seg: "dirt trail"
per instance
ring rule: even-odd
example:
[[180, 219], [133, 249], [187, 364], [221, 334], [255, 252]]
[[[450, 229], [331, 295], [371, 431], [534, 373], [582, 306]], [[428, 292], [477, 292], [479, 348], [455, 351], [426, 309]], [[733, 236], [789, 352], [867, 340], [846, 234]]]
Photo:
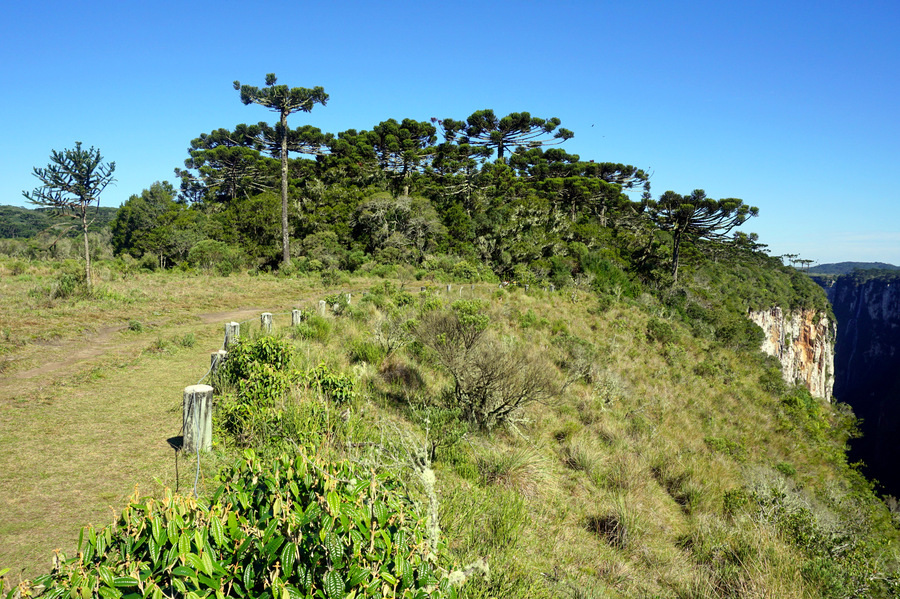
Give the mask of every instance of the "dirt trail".
[[[136, 348], [146, 344], [146, 337], [130, 339], [115, 335], [128, 327], [124, 325], [102, 326], [95, 333], [69, 339], [47, 343], [38, 348], [26, 348], [25, 352], [35, 354], [28, 357], [32, 362], [37, 361], [38, 365], [23, 371], [15, 372], [0, 379], [0, 399], [3, 389], [13, 387], [20, 391], [29, 380], [50, 375], [68, 375], [113, 352], [123, 355]], [[263, 311], [257, 308], [246, 308], [238, 310], [206, 313], [195, 315], [204, 324], [245, 320]], [[167, 324], [160, 328], [167, 328]]]

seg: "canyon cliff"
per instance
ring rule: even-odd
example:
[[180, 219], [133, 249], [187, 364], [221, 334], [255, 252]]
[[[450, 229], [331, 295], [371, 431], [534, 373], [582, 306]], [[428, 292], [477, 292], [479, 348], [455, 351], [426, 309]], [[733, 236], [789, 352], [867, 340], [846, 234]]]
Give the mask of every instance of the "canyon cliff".
[[751, 311], [748, 315], [751, 320], [763, 329], [765, 336], [761, 350], [767, 354], [776, 357], [781, 363], [784, 380], [790, 384], [799, 383], [807, 387], [813, 396], [831, 401], [834, 382], [835, 326], [828, 316], [818, 311], [803, 309], [785, 313], [779, 306], [768, 310], [758, 311]]
[[850, 405], [861, 422], [862, 437], [852, 443], [851, 457], [867, 464], [867, 474], [881, 482], [888, 493], [900, 496], [900, 470], [897, 466], [897, 456], [900, 451], [900, 274], [883, 271], [879, 273], [869, 271], [840, 276], [832, 281], [822, 281], [838, 323], [835, 363], [835, 398]]

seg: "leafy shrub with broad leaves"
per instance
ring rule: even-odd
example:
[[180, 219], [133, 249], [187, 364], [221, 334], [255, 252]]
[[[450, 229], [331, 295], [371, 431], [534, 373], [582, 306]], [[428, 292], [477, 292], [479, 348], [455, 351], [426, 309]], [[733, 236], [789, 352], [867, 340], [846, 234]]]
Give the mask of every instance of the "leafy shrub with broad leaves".
[[252, 341], [242, 339], [229, 348], [224, 370], [225, 375], [230, 382], [235, 383], [242, 379], [249, 379], [256, 364], [267, 365], [278, 371], [287, 371], [290, 366], [294, 351], [293, 345], [288, 341], [270, 336], [266, 336]]
[[220, 474], [221, 485], [209, 502], [168, 493], [161, 501], [134, 498], [114, 524], [98, 530], [90, 526], [82, 530], [77, 554], [70, 558], [60, 554], [51, 573], [21, 584], [10, 592], [27, 596], [120, 599], [230, 597], [273, 597], [287, 599], [343, 599], [386, 596], [413, 599], [456, 597], [456, 593], [439, 561], [437, 540], [427, 538], [425, 518], [404, 493], [400, 482], [386, 474], [365, 473], [348, 462], [333, 463], [300, 455], [264, 461], [248, 450], [242, 459]]
[[350, 376], [340, 372], [336, 373], [332, 372], [324, 363], [320, 363], [316, 368], [310, 370], [304, 375], [304, 379], [307, 385], [318, 390], [321, 395], [324, 399], [338, 403], [346, 403], [352, 401], [356, 396], [353, 381]]

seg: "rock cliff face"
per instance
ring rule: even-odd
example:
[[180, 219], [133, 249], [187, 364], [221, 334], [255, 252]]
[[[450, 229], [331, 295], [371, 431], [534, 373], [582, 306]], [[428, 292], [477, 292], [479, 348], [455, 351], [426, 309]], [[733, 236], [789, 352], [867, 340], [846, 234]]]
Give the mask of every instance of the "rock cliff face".
[[855, 275], [842, 275], [826, 290], [838, 323], [835, 366], [835, 398], [850, 405], [861, 420], [862, 437], [851, 444], [851, 458], [866, 462], [869, 475], [881, 482], [889, 493], [900, 496], [900, 470], [896, 461], [900, 453], [900, 275], [886, 273], [878, 276]]
[[781, 361], [785, 381], [791, 384], [796, 383], [803, 383], [815, 397], [831, 400], [834, 382], [834, 355], [835, 326], [825, 315], [811, 310], [800, 310], [785, 314], [779, 306], [765, 311], [750, 311], [749, 318], [763, 329], [765, 336], [762, 348], [764, 352], [777, 358]]

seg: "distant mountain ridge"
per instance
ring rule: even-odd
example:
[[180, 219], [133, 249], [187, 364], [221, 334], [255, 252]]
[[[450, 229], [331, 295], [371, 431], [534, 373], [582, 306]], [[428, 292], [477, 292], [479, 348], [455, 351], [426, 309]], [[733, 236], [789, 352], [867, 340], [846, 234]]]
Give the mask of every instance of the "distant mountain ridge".
[[849, 274], [856, 270], [900, 270], [900, 266], [879, 262], [840, 262], [836, 263], [822, 264], [808, 269], [809, 274], [821, 274], [836, 275]]
[[[0, 239], [17, 238], [28, 239], [46, 230], [54, 225], [71, 222], [66, 218], [56, 218], [48, 214], [49, 209], [43, 208], [32, 209], [16, 206], [0, 205]], [[98, 231], [106, 227], [114, 217], [119, 207], [98, 207], [94, 206], [89, 210], [94, 220], [88, 230], [93, 231]], [[80, 221], [76, 223], [79, 226], [73, 229], [70, 235], [80, 235]]]

